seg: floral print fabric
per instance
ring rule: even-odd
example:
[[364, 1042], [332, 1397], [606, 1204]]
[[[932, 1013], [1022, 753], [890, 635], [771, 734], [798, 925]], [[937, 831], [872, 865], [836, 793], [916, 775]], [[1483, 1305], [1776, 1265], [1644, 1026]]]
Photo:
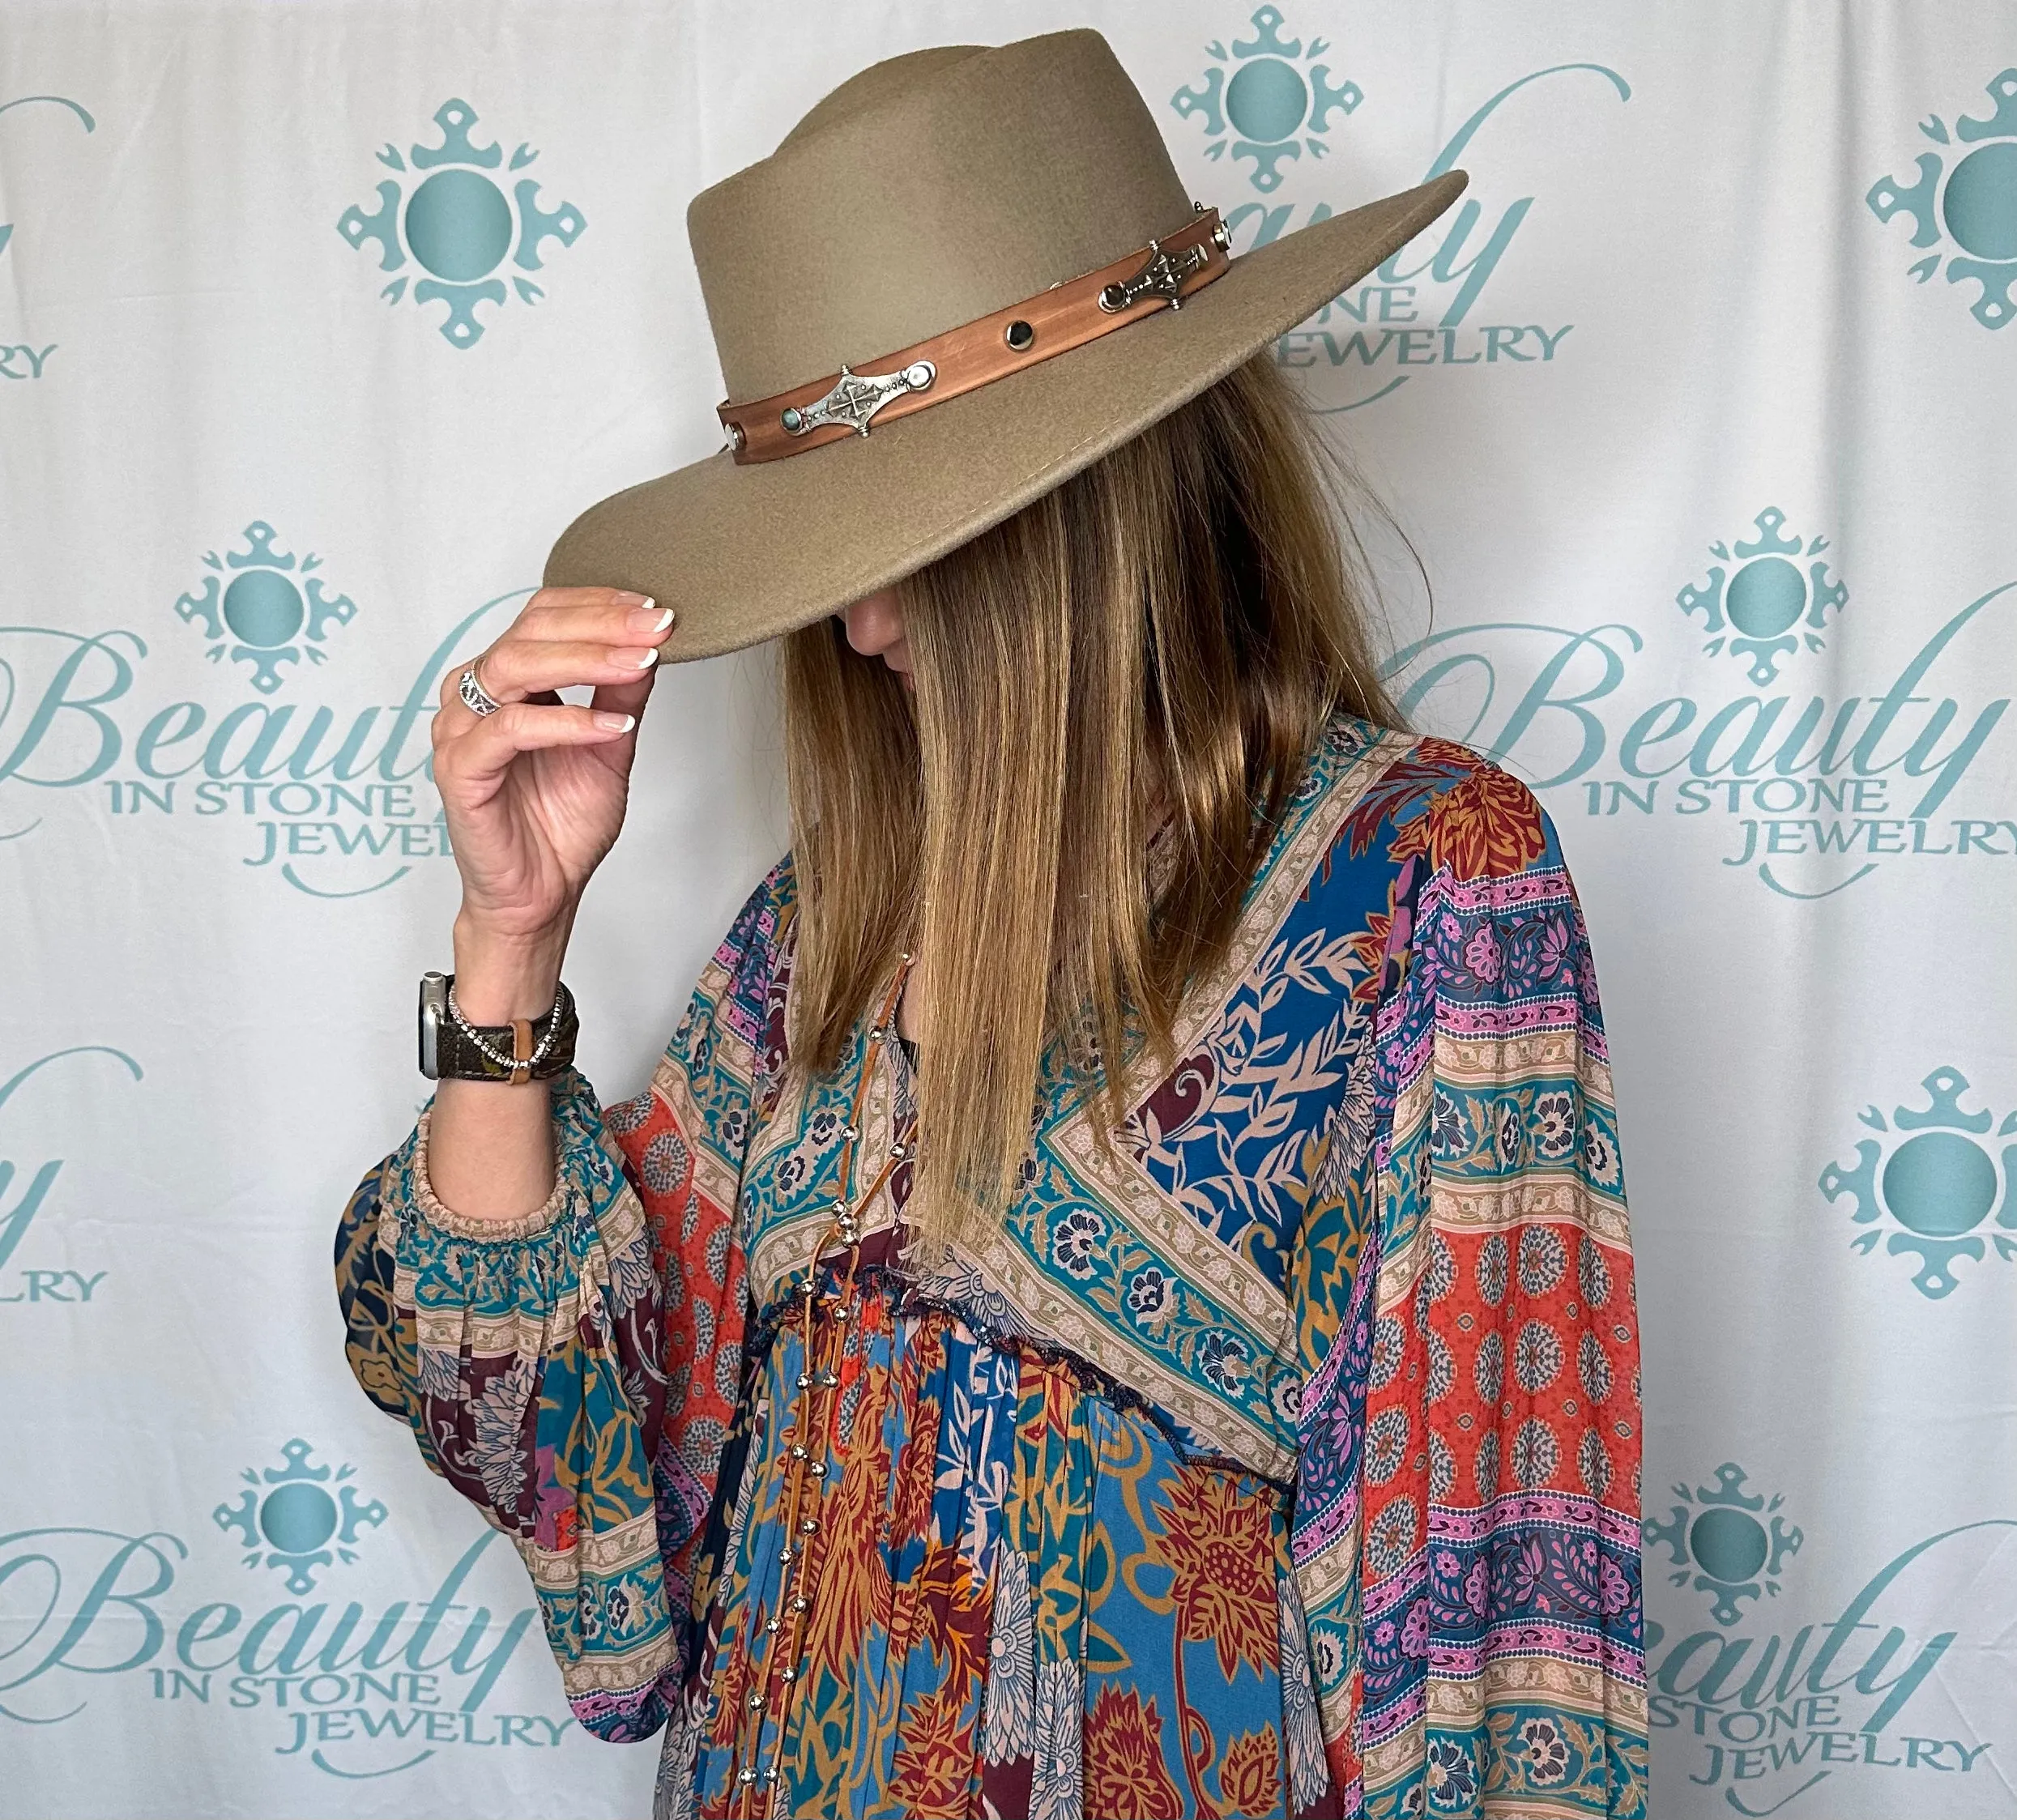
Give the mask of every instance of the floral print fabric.
[[646, 1093], [608, 1109], [573, 1075], [554, 1093], [560, 1175], [547, 1208], [506, 1227], [461, 1219], [428, 1188], [425, 1123], [359, 1187], [339, 1229], [338, 1281], [360, 1383], [521, 1552], [577, 1716], [612, 1741], [663, 1733], [660, 1814], [1643, 1815], [1636, 1323], [1608, 1060], [1584, 931], [1551, 827], [1525, 787], [1462, 748], [1339, 721], [1328, 731], [1251, 889], [1231, 957], [1186, 998], [1172, 1066], [1126, 1061], [1127, 1120], [1107, 1147], [1092, 1140], [1081, 1082], [1047, 1075], [1019, 1200], [976, 1255], [919, 1260], [898, 1244], [907, 1167], [868, 1206], [808, 1572], [814, 1591], [797, 1685], [782, 1722], [743, 1723], [778, 1602], [786, 1421], [804, 1360], [791, 1291], [808, 1272], [833, 1287], [832, 1260], [813, 1256], [856, 1086], [865, 1085], [858, 1167], [865, 1182], [915, 1140], [910, 1065], [893, 1039], [864, 1026], [831, 1076], [808, 1080], [785, 1053], [795, 901], [788, 860], [760, 886], [714, 958]]

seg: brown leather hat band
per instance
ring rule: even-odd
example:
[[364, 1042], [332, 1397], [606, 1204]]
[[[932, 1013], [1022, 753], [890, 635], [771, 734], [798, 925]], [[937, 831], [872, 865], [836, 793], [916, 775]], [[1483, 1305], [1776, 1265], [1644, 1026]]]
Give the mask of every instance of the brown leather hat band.
[[889, 421], [966, 393], [1086, 343], [1166, 307], [1180, 309], [1181, 300], [1222, 275], [1230, 265], [1229, 237], [1216, 211], [1199, 207], [1197, 216], [1179, 232], [1092, 272], [866, 364], [748, 403], [724, 403], [717, 408], [737, 464], [775, 460], [854, 434], [868, 435], [872, 421]]

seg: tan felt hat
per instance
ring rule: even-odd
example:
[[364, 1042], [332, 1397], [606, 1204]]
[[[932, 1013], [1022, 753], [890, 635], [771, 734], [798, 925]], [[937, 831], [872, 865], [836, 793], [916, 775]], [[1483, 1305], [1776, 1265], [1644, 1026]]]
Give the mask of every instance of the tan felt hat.
[[1458, 171], [1233, 257], [1215, 213], [1193, 205], [1142, 97], [1098, 32], [1074, 29], [996, 47], [943, 46], [889, 59], [855, 75], [815, 105], [770, 156], [696, 196], [687, 224], [729, 399], [720, 409], [730, 445], [717, 454], [601, 501], [567, 528], [548, 558], [546, 584], [633, 588], [679, 612], [663, 654], [674, 661], [716, 655], [796, 629], [910, 573], [1019, 509], [1212, 385], [1379, 264], [1448, 207], [1466, 181]]

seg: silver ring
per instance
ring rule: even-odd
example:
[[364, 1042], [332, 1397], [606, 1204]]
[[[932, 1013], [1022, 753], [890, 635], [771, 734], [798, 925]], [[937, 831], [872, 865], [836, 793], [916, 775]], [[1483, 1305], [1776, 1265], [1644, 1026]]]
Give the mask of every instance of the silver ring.
[[478, 717], [487, 717], [497, 712], [503, 705], [489, 694], [479, 679], [475, 663], [472, 663], [461, 672], [458, 687], [461, 701]]

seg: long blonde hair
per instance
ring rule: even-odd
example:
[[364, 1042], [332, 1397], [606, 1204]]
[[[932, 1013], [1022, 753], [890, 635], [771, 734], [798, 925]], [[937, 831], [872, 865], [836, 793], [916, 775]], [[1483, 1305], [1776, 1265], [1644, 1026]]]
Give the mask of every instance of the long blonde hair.
[[[1045, 1053], [1089, 1080], [1142, 1040], [1163, 1057], [1186, 984], [1226, 954], [1246, 889], [1328, 718], [1340, 710], [1388, 727], [1399, 722], [1378, 680], [1362, 612], [1366, 565], [1342, 509], [1350, 480], [1264, 355], [1007, 520], [912, 577], [899, 590], [915, 669], [914, 700], [884, 664], [852, 654], [838, 620], [822, 620], [786, 640], [783, 673], [794, 848], [801, 906], [789, 1020], [793, 1063], [817, 1072], [834, 1065], [906, 948], [919, 953], [920, 1155], [910, 1222], [943, 1241], [970, 1242], [1000, 1218], [1029, 1144], [1033, 1100]], [[1118, 1064], [1090, 1098], [1102, 1138], [1124, 1113]], [[1149, 856], [1153, 833], [1164, 883], [1152, 901]]]

